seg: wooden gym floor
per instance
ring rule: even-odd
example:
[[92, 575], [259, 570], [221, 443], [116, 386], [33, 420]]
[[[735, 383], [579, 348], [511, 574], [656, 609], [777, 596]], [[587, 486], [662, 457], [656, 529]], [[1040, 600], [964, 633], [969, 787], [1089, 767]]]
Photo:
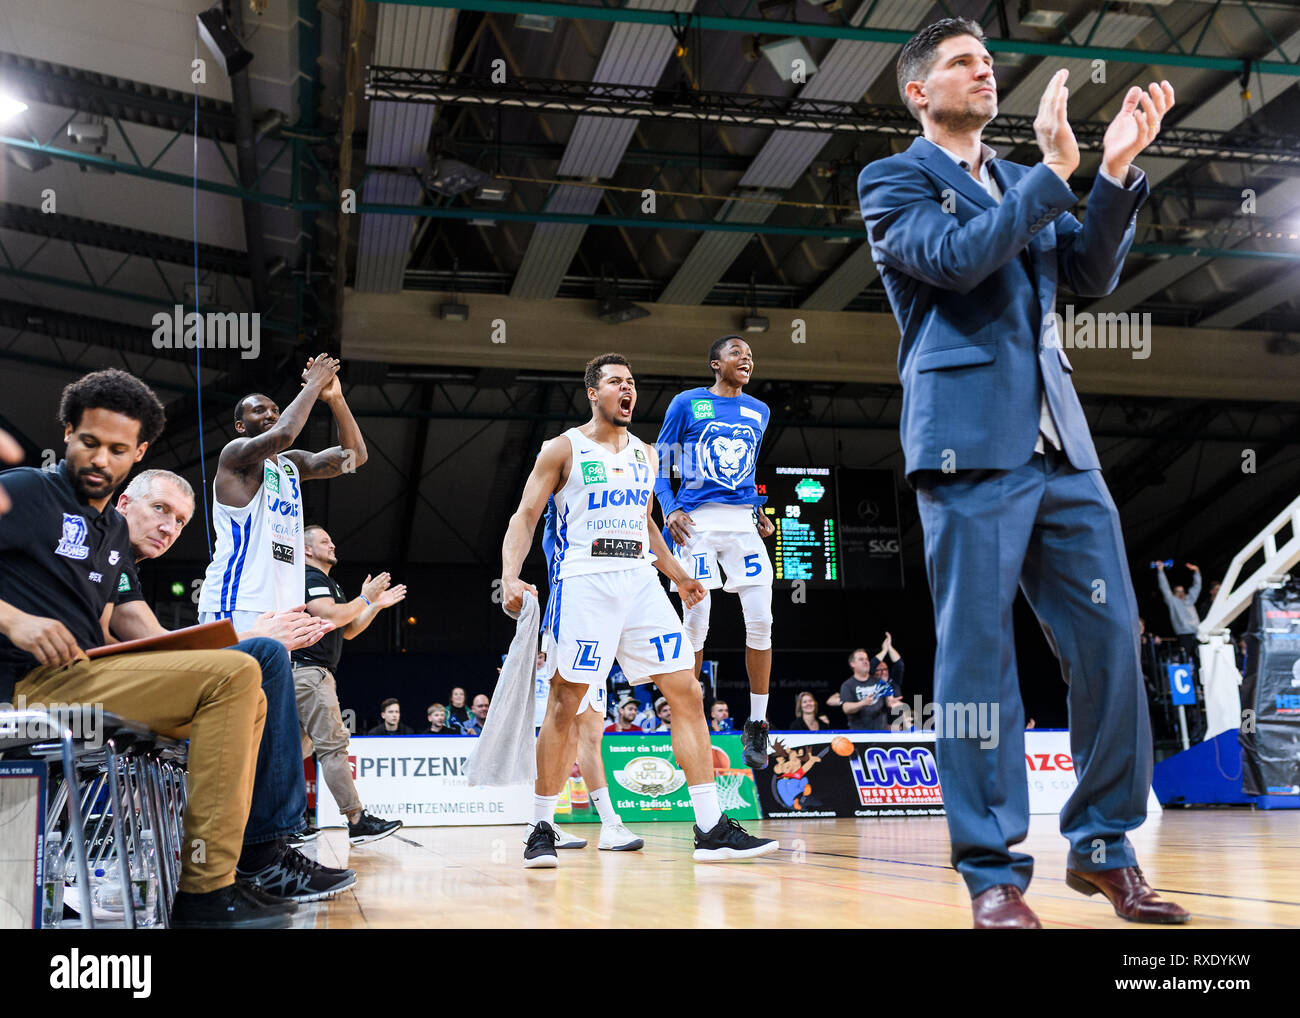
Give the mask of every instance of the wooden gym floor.
[[[647, 846], [636, 853], [597, 852], [598, 824], [575, 824], [566, 828], [591, 840], [587, 849], [560, 851], [556, 870], [524, 870], [521, 865], [523, 827], [406, 828], [382, 841], [352, 849], [342, 830], [328, 830], [304, 850], [329, 866], [352, 866], [359, 876], [355, 888], [330, 901], [301, 906], [295, 925], [306, 928], [946, 928], [970, 928], [969, 898], [961, 880], [949, 866], [947, 828], [943, 817], [895, 820], [776, 820], [748, 822], [749, 831], [781, 839], [781, 853], [748, 863], [700, 864], [692, 862], [690, 824], [652, 823], [632, 826]], [[1300, 811], [1167, 810], [1130, 835], [1150, 884], [1194, 913], [1188, 928], [1300, 928], [1300, 874], [1293, 863], [1300, 839]], [[1064, 886], [1065, 845], [1054, 815], [1034, 816], [1023, 848], [1036, 858], [1036, 873], [1026, 898], [1047, 928], [1150, 929], [1121, 921], [1101, 896], [1086, 898]]]

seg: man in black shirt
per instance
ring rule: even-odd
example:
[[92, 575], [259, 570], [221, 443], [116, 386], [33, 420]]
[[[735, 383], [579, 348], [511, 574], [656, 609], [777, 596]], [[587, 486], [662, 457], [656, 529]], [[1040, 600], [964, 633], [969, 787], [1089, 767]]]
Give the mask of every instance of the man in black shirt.
[[256, 755], [267, 708], [257, 662], [234, 650], [162, 651], [88, 659], [82, 651], [104, 645], [119, 581], [132, 556], [127, 523], [107, 502], [164, 427], [163, 408], [150, 388], [127, 373], [113, 369], [90, 374], [64, 388], [58, 418], [64, 427], [66, 457], [53, 472], [18, 467], [1, 475], [13, 508], [0, 519], [0, 701], [76, 703], [97, 707], [145, 724], [167, 737], [189, 738], [188, 791], [180, 881], [172, 916], [172, 926], [277, 927], [287, 926], [292, 904], [273, 903], [235, 884], [234, 872], [249, 811]]
[[840, 691], [841, 707], [844, 711], [850, 728], [855, 730], [884, 731], [891, 729], [893, 720], [903, 708], [901, 696], [904, 664], [898, 651], [893, 648], [890, 635], [886, 633], [879, 655], [872, 659], [863, 648], [858, 648], [850, 656], [849, 661], [854, 674], [842, 683]]
[[358, 794], [347, 755], [350, 733], [342, 720], [334, 674], [337, 669], [344, 639], [351, 639], [363, 631], [380, 611], [403, 600], [406, 590], [404, 584], [389, 588], [389, 573], [366, 578], [360, 597], [349, 600], [328, 573], [337, 563], [335, 546], [323, 526], [309, 525], [304, 532], [306, 612], [333, 623], [335, 628], [314, 645], [293, 651], [295, 691], [303, 734], [302, 745], [304, 757], [315, 750], [320, 774], [340, 810], [348, 818], [350, 843], [356, 845], [384, 838], [402, 826], [401, 821], [380, 819], [366, 812]]

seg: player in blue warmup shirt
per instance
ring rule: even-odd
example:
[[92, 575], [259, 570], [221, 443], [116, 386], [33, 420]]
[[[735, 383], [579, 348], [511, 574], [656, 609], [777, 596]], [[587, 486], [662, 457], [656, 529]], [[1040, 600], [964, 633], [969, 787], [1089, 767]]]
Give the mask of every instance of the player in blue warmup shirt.
[[[753, 352], [742, 338], [732, 335], [715, 340], [708, 353], [715, 384], [682, 392], [671, 401], [657, 443], [660, 468], [654, 492], [665, 516], [664, 537], [686, 571], [708, 589], [738, 593], [746, 627], [746, 665], [750, 689], [750, 715], [744, 730], [745, 765], [762, 770], [768, 765], [766, 712], [772, 657], [771, 643], [773, 567], [762, 539], [771, 535], [775, 527], [760, 508], [767, 499], [757, 494], [754, 476], [758, 453], [771, 412], [766, 404], [742, 391], [753, 375]], [[700, 676], [712, 596], [684, 612], [684, 627], [695, 649], [695, 674]], [[674, 465], [681, 479], [676, 493], [670, 484]]]

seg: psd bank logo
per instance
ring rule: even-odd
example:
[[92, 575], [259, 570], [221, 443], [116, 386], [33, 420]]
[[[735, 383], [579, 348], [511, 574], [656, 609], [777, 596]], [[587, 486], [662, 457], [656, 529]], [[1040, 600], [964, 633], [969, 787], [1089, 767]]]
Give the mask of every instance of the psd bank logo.
[[863, 806], [895, 805], [930, 805], [939, 806], [943, 804], [935, 760], [930, 750], [919, 746], [870, 746], [861, 755], [855, 754], [849, 759], [858, 790], [860, 801]]

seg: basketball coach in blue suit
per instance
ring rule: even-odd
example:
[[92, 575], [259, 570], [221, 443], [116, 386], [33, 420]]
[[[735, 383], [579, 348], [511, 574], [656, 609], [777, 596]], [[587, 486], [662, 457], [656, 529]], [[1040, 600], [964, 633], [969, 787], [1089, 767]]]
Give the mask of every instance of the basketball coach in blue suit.
[[[906, 152], [871, 163], [859, 174], [859, 198], [871, 249], [901, 331], [899, 369], [904, 395], [900, 428], [908, 478], [917, 492], [937, 633], [935, 700], [944, 721], [935, 748], [948, 816], [953, 864], [968, 883], [976, 928], [1037, 928], [1040, 924], [1022, 896], [1032, 876], [1033, 858], [1014, 849], [1028, 830], [1028, 796], [1012, 616], [1017, 587], [1023, 590], [1058, 658], [1067, 684], [1072, 750], [1079, 786], [1061, 813], [1061, 829], [1070, 844], [1065, 880], [1084, 894], [1104, 893], [1126, 920], [1186, 922], [1188, 912], [1159, 898], [1144, 881], [1126, 832], [1144, 822], [1152, 768], [1150, 732], [1139, 662], [1137, 610], [1116, 510], [1106, 486], [1052, 316], [1058, 283], [1082, 297], [1100, 297], [1115, 288], [1148, 185], [1131, 160], [1154, 138], [1175, 97], [1168, 82], [1130, 90], [1105, 136], [1103, 158], [1082, 225], [1069, 211], [1077, 201], [1067, 182], [1080, 157], [1067, 117], [1066, 71], [1057, 72], [1044, 92], [1034, 125], [1043, 160], [1031, 167], [999, 160], [980, 134], [997, 113], [996, 76], [977, 23], [947, 18], [922, 30], [903, 47], [898, 63], [899, 92], [924, 131]], [[950, 722], [966, 715], [950, 706], [998, 704], [996, 732], [989, 738]]]

